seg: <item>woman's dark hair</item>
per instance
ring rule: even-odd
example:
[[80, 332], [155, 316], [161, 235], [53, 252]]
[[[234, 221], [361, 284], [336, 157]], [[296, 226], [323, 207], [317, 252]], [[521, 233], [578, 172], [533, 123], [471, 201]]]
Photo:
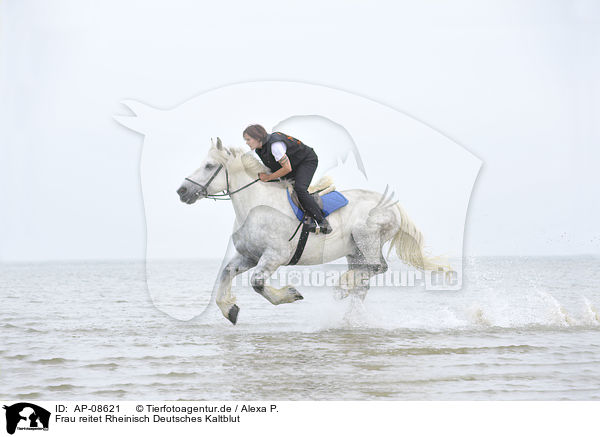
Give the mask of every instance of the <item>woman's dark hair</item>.
[[243, 132], [243, 135], [247, 135], [253, 138], [262, 142], [264, 142], [268, 136], [267, 132], [263, 126], [256, 124], [248, 126]]

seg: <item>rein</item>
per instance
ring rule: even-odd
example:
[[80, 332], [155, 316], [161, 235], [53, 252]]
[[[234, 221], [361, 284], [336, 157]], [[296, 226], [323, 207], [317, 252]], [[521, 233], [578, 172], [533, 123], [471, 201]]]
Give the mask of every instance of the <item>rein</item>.
[[[241, 191], [259, 181], [260, 177], [247, 184], [231, 192], [230, 190], [228, 169], [225, 166], [226, 178], [226, 190], [220, 194], [207, 194], [207, 188], [217, 175], [223, 168], [223, 164], [220, 164], [216, 171], [211, 176], [205, 185], [199, 183], [187, 177], [184, 179], [200, 188], [193, 194], [196, 198], [203, 194], [205, 198], [209, 198], [215, 200], [231, 200], [231, 195]], [[296, 263], [301, 255], [308, 235], [308, 229], [304, 226], [302, 233], [300, 242], [295, 254], [294, 255], [290, 264], [296, 264]], [[303, 224], [303, 221], [300, 221], [294, 232], [288, 241], [291, 241], [297, 233], [300, 228]], [[317, 193], [324, 190], [324, 188], [314, 192]], [[272, 180], [271, 182], [276, 182], [276, 180]]]
[[258, 178], [240, 188], [230, 192], [229, 177], [227, 168], [225, 168], [226, 176], [226, 181], [227, 185], [226, 189], [223, 193], [219, 194], [207, 194], [207, 188], [217, 175], [223, 168], [223, 164], [220, 164], [216, 171], [211, 176], [205, 185], [199, 183], [189, 178], [184, 178], [186, 180], [199, 187], [199, 188], [194, 194], [194, 196], [199, 197], [202, 193], [205, 198], [209, 198], [215, 200], [231, 200], [231, 195], [243, 190], [244, 189], [259, 181], [261, 179]]

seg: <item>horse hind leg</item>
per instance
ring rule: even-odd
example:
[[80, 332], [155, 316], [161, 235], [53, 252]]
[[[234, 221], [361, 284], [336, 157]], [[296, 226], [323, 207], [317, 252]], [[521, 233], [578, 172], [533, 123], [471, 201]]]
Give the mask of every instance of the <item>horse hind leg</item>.
[[303, 296], [293, 286], [285, 286], [281, 288], [276, 288], [266, 284], [267, 279], [275, 272], [277, 268], [287, 261], [288, 255], [286, 254], [283, 256], [271, 251], [266, 251], [261, 257], [255, 270], [251, 278], [251, 283], [254, 290], [265, 298], [274, 305], [293, 302], [297, 300], [302, 300]]
[[357, 226], [351, 232], [353, 240], [355, 244], [357, 253], [349, 263], [360, 265], [367, 269], [374, 275], [384, 273], [389, 269], [382, 252], [382, 249], [384, 241], [381, 237], [382, 234], [380, 226], [363, 224], [365, 225]]
[[347, 256], [348, 264], [348, 270], [340, 277], [340, 281], [337, 287], [337, 297], [340, 299], [344, 299], [350, 296], [359, 298], [363, 301], [370, 287], [369, 281], [372, 274], [372, 270], [368, 269], [363, 260], [364, 258], [359, 254], [357, 255], [351, 255]]
[[387, 263], [383, 255], [378, 241], [374, 241], [370, 238], [366, 241], [361, 239], [361, 244], [357, 244], [356, 239], [353, 232], [353, 236], [356, 246], [356, 252], [352, 255], [347, 255], [348, 267], [349, 270], [340, 277], [340, 283], [338, 287], [338, 297], [342, 299], [352, 295], [364, 300], [370, 288], [370, 278], [379, 274], [385, 273], [388, 269]]

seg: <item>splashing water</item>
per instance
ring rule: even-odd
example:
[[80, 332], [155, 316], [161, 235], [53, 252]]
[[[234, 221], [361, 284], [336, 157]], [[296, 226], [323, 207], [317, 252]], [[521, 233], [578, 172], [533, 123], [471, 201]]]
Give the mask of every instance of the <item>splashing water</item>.
[[[362, 400], [392, 399], [437, 400], [559, 400], [600, 400], [600, 290], [590, 272], [599, 271], [599, 258], [488, 258], [466, 263], [464, 289], [446, 292], [428, 291], [414, 287], [372, 287], [363, 303], [359, 298], [334, 299], [331, 288], [298, 287], [306, 299], [290, 304], [273, 306], [249, 287], [236, 286], [240, 316], [235, 327], [224, 319], [214, 304], [201, 316], [189, 321], [175, 319], [156, 309], [145, 287], [143, 263], [60, 264], [0, 266], [2, 301], [0, 324], [4, 329], [0, 355], [4, 379], [0, 397], [30, 399], [217, 399]], [[209, 297], [218, 264], [184, 263], [177, 261], [165, 281], [176, 278], [175, 286], [190, 291], [175, 293], [173, 300], [160, 301], [187, 316]], [[39, 387], [53, 387], [49, 392]]]

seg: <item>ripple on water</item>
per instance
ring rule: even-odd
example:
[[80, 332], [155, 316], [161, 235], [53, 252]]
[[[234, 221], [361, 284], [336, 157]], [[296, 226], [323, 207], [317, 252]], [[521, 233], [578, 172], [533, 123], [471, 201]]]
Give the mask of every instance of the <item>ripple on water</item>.
[[96, 368], [103, 369], [108, 369], [113, 370], [120, 366], [119, 365], [119, 364], [113, 362], [110, 362], [106, 363], [91, 363], [80, 366], [80, 367], [84, 368], [88, 368], [92, 369]]
[[362, 391], [362, 393], [368, 396], [376, 398], [391, 398], [397, 395], [397, 392], [389, 391]]
[[173, 372], [165, 373], [167, 374], [163, 373], [154, 374], [153, 376], [165, 377], [170, 378], [192, 378], [197, 376], [197, 374], [192, 372], [177, 372], [171, 371]]
[[45, 333], [46, 331], [41, 330], [29, 327], [20, 326], [9, 323], [5, 323], [0, 327], [9, 330], [17, 330], [22, 332], [31, 333]]
[[428, 347], [416, 348], [398, 348], [382, 351], [379, 352], [383, 355], [436, 355], [459, 354], [475, 354], [479, 353], [483, 354], [499, 352], [500, 353], [506, 352], [513, 353], [527, 353], [538, 350], [542, 351], [548, 349], [544, 347], [527, 345], [509, 345], [507, 346], [493, 346], [471, 347], [437, 348]]
[[6, 358], [4, 359], [15, 360], [22, 360], [27, 358], [31, 356], [30, 355], [20, 354], [17, 355], [9, 356], [4, 357]]
[[115, 397], [119, 397], [117, 398], [123, 397], [128, 394], [128, 392], [124, 390], [120, 389], [102, 389], [104, 390], [100, 390], [92, 391], [91, 394], [94, 395], [100, 396]]
[[80, 386], [78, 386], [70, 384], [62, 384], [58, 385], [51, 385], [46, 388], [47, 390], [54, 391], [68, 391], [73, 390], [79, 388], [83, 388]]
[[65, 359], [65, 358], [56, 357], [54, 358], [40, 359], [32, 361], [31, 362], [31, 363], [38, 364], [47, 364], [54, 365], [63, 364], [72, 360]]
[[[42, 394], [39, 392], [33, 392], [29, 393], [19, 393], [12, 395], [11, 393], [11, 397], [13, 397], [13, 395], [15, 399], [37, 399], [41, 398]], [[4, 396], [0, 396], [6, 398], [8, 398]]]

